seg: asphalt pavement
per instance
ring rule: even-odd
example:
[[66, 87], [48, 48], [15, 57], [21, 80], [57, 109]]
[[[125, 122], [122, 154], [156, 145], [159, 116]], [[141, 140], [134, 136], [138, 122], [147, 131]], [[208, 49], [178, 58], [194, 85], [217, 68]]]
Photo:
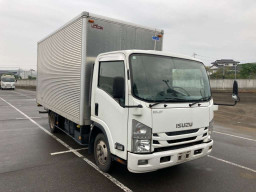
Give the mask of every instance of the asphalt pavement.
[[211, 192], [222, 191], [231, 191], [256, 192], [256, 130], [253, 126], [227, 124], [229, 123], [216, 122], [213, 135], [214, 143], [213, 151], [209, 156], [196, 160], [165, 169], [149, 173], [139, 174], [130, 173], [125, 166], [116, 163], [110, 174], [105, 174], [98, 170], [94, 163], [93, 156], [88, 154], [86, 147], [81, 146], [68, 136], [63, 133], [57, 133], [52, 135], [49, 131], [47, 114], [40, 114], [37, 112], [44, 109], [41, 107], [37, 107], [35, 98], [36, 92], [27, 90], [18, 89], [14, 90], [0, 90], [0, 192], [13, 191], [25, 191], [23, 192], [40, 191], [113, 191], [175, 191], [179, 192], [192, 191], [207, 191]]

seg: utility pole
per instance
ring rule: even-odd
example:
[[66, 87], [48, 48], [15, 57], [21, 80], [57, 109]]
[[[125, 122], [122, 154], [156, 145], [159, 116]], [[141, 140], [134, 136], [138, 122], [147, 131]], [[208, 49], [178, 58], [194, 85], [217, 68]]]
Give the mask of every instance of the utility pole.
[[233, 64], [235, 65], [235, 81], [237, 78], [237, 69], [238, 63]]
[[225, 64], [223, 64], [223, 80], [225, 77]]
[[237, 65], [235, 63], [235, 81], [236, 79], [237, 70], [236, 72], [237, 69]]
[[20, 68], [19, 66], [19, 70], [18, 74], [19, 72], [18, 79], [20, 79]]

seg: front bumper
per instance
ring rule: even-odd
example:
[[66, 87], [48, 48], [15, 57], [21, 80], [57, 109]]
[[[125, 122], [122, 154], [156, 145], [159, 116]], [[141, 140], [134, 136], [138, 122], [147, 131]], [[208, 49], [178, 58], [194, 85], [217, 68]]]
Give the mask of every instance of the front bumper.
[[[176, 165], [185, 162], [199, 158], [209, 154], [212, 150], [213, 140], [209, 141], [211, 142], [200, 144], [185, 148], [180, 149], [161, 152], [158, 152], [150, 154], [136, 154], [128, 152], [128, 162], [127, 167], [130, 172], [139, 173], [149, 172], [168, 167]], [[138, 165], [138, 160], [148, 160], [148, 164], [144, 165]], [[167, 160], [170, 156], [170, 161], [161, 162], [161, 159], [167, 158]]]
[[6, 86], [1, 86], [2, 89], [15, 89], [15, 88], [14, 84], [13, 86], [9, 85], [4, 85]]

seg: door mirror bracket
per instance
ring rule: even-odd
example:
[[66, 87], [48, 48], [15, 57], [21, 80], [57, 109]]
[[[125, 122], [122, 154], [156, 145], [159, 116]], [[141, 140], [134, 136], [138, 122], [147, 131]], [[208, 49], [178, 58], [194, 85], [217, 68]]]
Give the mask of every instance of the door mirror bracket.
[[233, 87], [232, 99], [234, 100], [234, 104], [228, 104], [214, 103], [214, 105], [218, 105], [229, 106], [235, 106], [237, 103], [238, 101], [239, 103], [240, 99], [238, 95], [238, 84], [236, 80], [234, 80]]

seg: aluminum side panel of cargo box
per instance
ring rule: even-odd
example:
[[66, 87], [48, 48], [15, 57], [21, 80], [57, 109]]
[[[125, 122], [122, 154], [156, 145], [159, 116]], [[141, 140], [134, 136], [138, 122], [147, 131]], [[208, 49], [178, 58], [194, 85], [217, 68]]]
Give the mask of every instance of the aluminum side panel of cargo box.
[[82, 19], [81, 17], [60, 30], [38, 43], [38, 67], [37, 94], [37, 102], [49, 109], [79, 124], [80, 116], [80, 108], [81, 86], [81, 76], [82, 54]]

